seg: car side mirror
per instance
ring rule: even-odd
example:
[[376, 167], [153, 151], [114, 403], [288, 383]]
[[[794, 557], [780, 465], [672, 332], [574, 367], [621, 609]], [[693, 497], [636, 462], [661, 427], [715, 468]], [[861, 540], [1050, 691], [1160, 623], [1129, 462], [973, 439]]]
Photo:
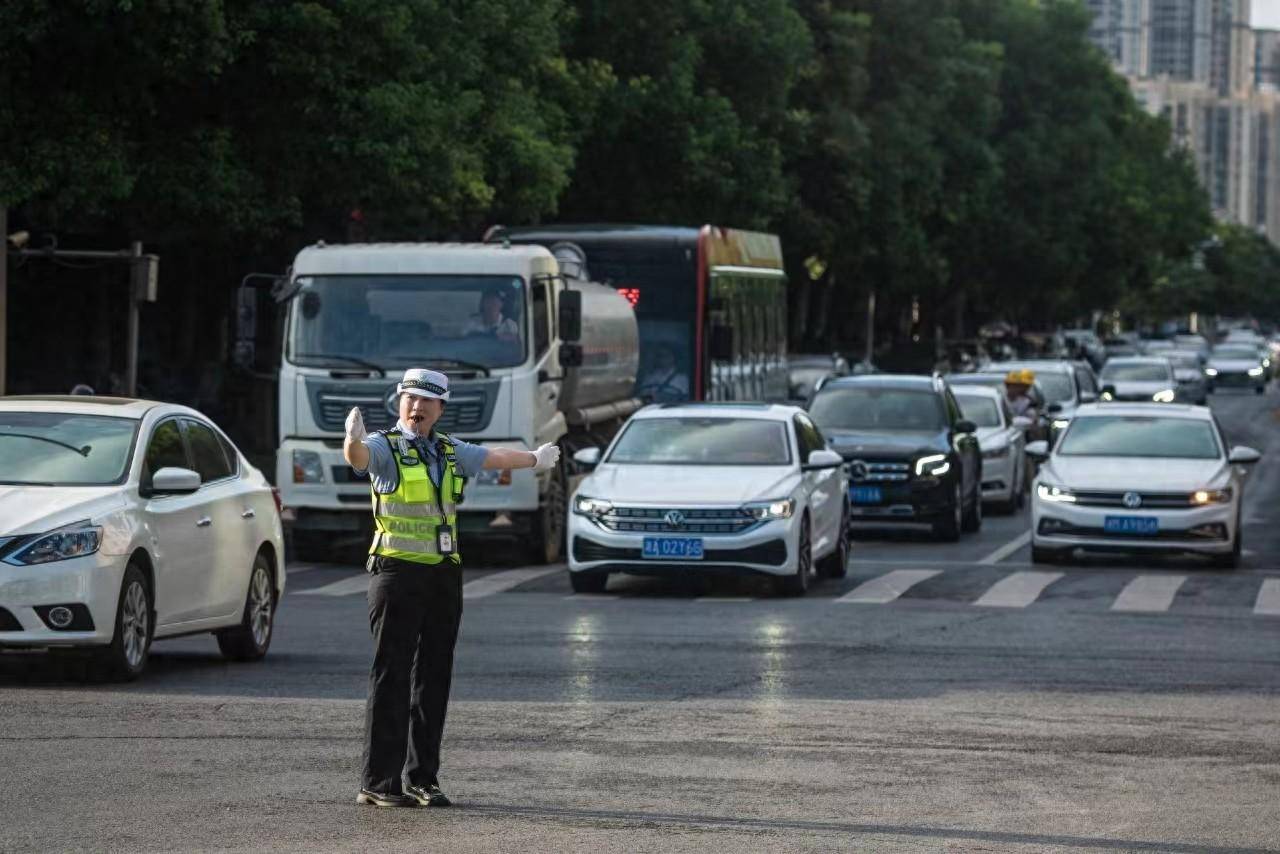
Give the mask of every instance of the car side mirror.
[[153, 496], [168, 495], [182, 495], [194, 493], [201, 487], [201, 479], [198, 473], [189, 469], [178, 467], [166, 467], [161, 469], [153, 475], [148, 493]]
[[837, 452], [827, 449], [817, 449], [810, 452], [806, 463], [802, 468], [805, 470], [812, 470], [834, 468], [840, 467], [843, 463], [843, 457]]
[[592, 468], [598, 465], [602, 456], [602, 450], [598, 447], [590, 447], [576, 451], [573, 455], [573, 460], [578, 464], [588, 468]]
[[582, 331], [582, 291], [565, 289], [559, 294], [558, 317], [559, 336], [562, 342], [576, 342], [581, 339]]
[[1015, 416], [1012, 421], [1012, 426], [1017, 429], [1024, 432], [1030, 429], [1034, 425], [1031, 419], [1021, 415], [1019, 416]]
[[1043, 440], [1038, 440], [1027, 444], [1025, 451], [1028, 457], [1035, 460], [1040, 461], [1046, 460], [1049, 456], [1050, 452], [1048, 442]]
[[1229, 455], [1228, 462], [1232, 464], [1250, 464], [1257, 463], [1261, 458], [1261, 453], [1253, 448], [1245, 446], [1237, 446], [1232, 448]]
[[958, 433], [975, 433], [978, 429], [975, 423], [967, 419], [960, 419], [954, 425], [954, 430]]

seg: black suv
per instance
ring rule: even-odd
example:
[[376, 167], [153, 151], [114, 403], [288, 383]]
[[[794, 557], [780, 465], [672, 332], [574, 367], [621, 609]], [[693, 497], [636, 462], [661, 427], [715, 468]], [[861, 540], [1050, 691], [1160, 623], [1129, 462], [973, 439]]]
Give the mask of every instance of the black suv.
[[843, 455], [849, 468], [852, 521], [883, 523], [930, 523], [937, 539], [954, 542], [962, 531], [979, 531], [982, 520], [981, 481], [982, 458], [974, 424], [964, 419], [952, 392], [940, 376], [872, 375], [832, 379], [814, 397], [808, 409], [834, 449]]

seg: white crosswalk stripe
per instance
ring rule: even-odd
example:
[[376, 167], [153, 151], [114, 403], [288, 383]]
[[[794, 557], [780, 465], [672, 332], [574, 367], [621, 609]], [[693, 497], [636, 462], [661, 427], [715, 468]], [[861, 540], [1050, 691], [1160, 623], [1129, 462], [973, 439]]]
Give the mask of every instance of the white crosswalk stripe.
[[1258, 615], [1280, 616], [1280, 579], [1274, 578], [1268, 578], [1263, 581], [1256, 600], [1254, 611]]
[[358, 575], [346, 578], [320, 587], [297, 591], [297, 595], [343, 596], [366, 593], [368, 589], [369, 577], [367, 573], [362, 572]]
[[1063, 572], [1018, 571], [1009, 575], [994, 584], [974, 604], [978, 606], [990, 607], [1023, 608], [1034, 602], [1048, 586], [1063, 577]]
[[463, 591], [463, 600], [473, 600], [504, 592], [526, 582], [554, 573], [563, 571], [566, 566], [562, 564], [545, 567], [530, 567], [497, 572], [464, 584]]
[[851, 603], [884, 604], [895, 600], [900, 597], [912, 587], [939, 574], [941, 570], [895, 570], [883, 575], [872, 579], [861, 584], [853, 590], [835, 600], [836, 602]]
[[1111, 610], [1141, 612], [1160, 612], [1168, 610], [1181, 587], [1188, 578], [1184, 576], [1141, 575], [1128, 582], [1111, 606]]

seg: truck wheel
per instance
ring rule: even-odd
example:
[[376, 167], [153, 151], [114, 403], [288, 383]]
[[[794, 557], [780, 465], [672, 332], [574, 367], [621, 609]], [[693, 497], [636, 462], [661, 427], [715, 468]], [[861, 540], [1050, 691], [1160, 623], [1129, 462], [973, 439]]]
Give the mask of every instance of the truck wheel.
[[546, 494], [542, 497], [540, 509], [533, 514], [533, 528], [529, 546], [529, 557], [534, 563], [549, 564], [558, 562], [562, 558], [566, 526], [567, 500], [567, 479], [562, 461], [551, 473]]

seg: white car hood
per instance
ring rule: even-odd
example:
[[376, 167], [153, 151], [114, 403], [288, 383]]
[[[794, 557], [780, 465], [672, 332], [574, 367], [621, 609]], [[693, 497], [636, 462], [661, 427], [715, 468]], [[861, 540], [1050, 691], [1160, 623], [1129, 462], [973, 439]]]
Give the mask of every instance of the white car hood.
[[1245, 372], [1251, 368], [1255, 368], [1261, 366], [1261, 361], [1257, 359], [1219, 359], [1211, 358], [1208, 366], [1220, 371], [1233, 372]]
[[668, 506], [735, 505], [753, 501], [788, 497], [798, 485], [800, 474], [790, 466], [762, 466], [758, 467], [702, 466], [682, 467], [666, 465], [603, 464], [580, 485], [579, 494], [620, 504], [648, 504]]
[[1127, 396], [1138, 395], [1153, 395], [1161, 391], [1167, 390], [1173, 387], [1175, 381], [1172, 379], [1167, 380], [1153, 381], [1104, 381], [1103, 386], [1113, 386], [1117, 395]]
[[1106, 457], [1065, 457], [1055, 455], [1042, 472], [1043, 479], [1071, 490], [1171, 492], [1188, 491], [1217, 486], [1226, 468], [1225, 460], [1167, 459], [1149, 459]]
[[0, 485], [0, 537], [40, 533], [80, 521], [97, 517], [117, 509], [123, 505], [122, 487], [117, 485], [97, 487], [47, 487]]

